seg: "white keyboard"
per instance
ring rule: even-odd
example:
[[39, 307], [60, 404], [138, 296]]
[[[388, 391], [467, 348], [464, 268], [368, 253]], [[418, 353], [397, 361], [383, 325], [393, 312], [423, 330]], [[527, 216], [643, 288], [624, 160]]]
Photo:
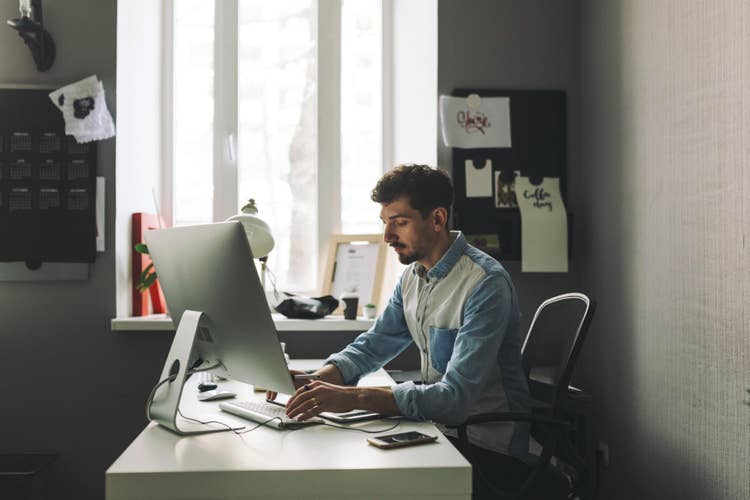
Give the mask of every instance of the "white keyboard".
[[240, 417], [275, 428], [280, 429], [296, 428], [302, 426], [321, 423], [320, 419], [314, 418], [301, 422], [286, 416], [284, 406], [263, 401], [233, 401], [229, 402], [223, 402], [218, 405], [222, 410]]

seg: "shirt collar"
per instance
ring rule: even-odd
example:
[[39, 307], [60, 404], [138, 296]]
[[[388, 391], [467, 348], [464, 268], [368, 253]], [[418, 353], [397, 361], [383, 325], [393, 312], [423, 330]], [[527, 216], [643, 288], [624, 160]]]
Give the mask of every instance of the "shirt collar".
[[463, 254], [467, 244], [466, 240], [461, 231], [451, 231], [450, 234], [455, 235], [455, 239], [441, 258], [426, 274], [425, 267], [419, 263], [415, 263], [414, 269], [414, 273], [423, 278], [432, 279], [440, 279], [447, 275], [459, 259]]

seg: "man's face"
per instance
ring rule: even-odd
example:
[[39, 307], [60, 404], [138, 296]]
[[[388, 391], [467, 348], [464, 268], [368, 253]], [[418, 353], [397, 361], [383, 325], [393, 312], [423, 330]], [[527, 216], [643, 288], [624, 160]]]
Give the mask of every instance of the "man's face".
[[382, 204], [380, 217], [385, 225], [384, 232], [384, 241], [394, 248], [402, 264], [409, 264], [423, 259], [433, 245], [436, 237], [429, 217], [425, 219], [418, 210], [412, 208], [408, 197], [400, 197], [390, 203]]

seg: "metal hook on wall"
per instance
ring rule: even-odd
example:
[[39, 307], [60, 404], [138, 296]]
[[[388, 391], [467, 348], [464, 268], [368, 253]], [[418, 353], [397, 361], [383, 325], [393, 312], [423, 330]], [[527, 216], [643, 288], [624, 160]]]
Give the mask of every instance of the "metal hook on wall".
[[46, 71], [50, 69], [54, 62], [56, 54], [56, 49], [54, 41], [49, 32], [44, 29], [42, 22], [42, 0], [19, 0], [19, 10], [21, 14], [20, 18], [8, 20], [7, 23], [10, 27], [18, 31], [19, 35], [30, 49], [36, 66], [39, 71]]

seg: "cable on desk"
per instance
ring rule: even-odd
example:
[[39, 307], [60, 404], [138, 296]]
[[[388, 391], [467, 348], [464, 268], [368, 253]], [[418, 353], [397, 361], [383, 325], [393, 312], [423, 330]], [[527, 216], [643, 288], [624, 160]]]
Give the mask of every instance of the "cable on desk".
[[178, 408], [178, 414], [183, 418], [190, 421], [205, 425], [212, 424], [218, 424], [222, 425], [226, 427], [236, 435], [241, 435], [250, 432], [259, 428], [267, 425], [271, 422], [275, 420], [281, 421], [281, 417], [274, 417], [261, 423], [259, 423], [253, 427], [242, 431], [238, 431], [230, 425], [223, 422], [213, 420], [207, 421], [203, 421], [193, 418], [185, 416]]
[[[149, 422], [152, 420], [150, 413], [150, 409], [155, 393], [160, 386], [167, 382], [174, 381], [178, 375], [171, 375], [166, 378], [158, 382], [152, 389], [147, 399], [146, 404], [146, 417]], [[201, 363], [202, 365], [202, 360], [198, 360], [193, 366], [195, 367], [187, 372], [187, 377], [188, 377], [195, 373], [209, 371], [222, 365], [219, 363], [203, 368], [197, 368]]]
[[376, 434], [393, 430], [400, 426], [401, 421], [402, 420], [398, 419], [395, 424], [390, 427], [384, 429], [374, 430], [369, 430], [339, 425], [327, 423], [323, 423], [323, 425], [339, 429], [353, 431], [361, 432], [371, 434]]

